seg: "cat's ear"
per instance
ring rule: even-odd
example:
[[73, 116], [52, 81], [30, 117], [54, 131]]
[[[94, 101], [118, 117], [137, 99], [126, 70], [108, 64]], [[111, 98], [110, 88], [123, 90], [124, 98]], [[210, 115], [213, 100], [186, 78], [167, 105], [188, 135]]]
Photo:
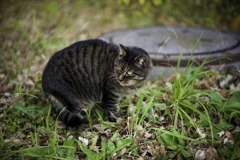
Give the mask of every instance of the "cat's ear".
[[125, 50], [123, 49], [126, 47], [121, 44], [119, 44], [120, 48], [119, 55], [120, 57], [124, 57], [126, 54]]
[[135, 63], [139, 66], [141, 66], [146, 67], [148, 62], [148, 57], [144, 55], [139, 55], [141, 56], [137, 56], [135, 59]]

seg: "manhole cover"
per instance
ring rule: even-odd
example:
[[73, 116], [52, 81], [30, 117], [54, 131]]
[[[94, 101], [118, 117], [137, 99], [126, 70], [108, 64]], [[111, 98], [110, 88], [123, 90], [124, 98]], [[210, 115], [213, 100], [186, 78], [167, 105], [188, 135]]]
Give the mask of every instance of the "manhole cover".
[[206, 58], [214, 60], [213, 64], [226, 63], [240, 61], [240, 37], [236, 35], [228, 33], [211, 30], [201, 29], [174, 27], [165, 28], [163, 27], [154, 27], [150, 28], [146, 28], [125, 30], [118, 31], [106, 34], [101, 37], [100, 38], [106, 41], [116, 43], [120, 43], [124, 45], [128, 45], [137, 46], [142, 48], [146, 50], [150, 55], [155, 65], [176, 65], [180, 52], [183, 56], [182, 63], [180, 64], [185, 65], [189, 58], [192, 58], [199, 63]]

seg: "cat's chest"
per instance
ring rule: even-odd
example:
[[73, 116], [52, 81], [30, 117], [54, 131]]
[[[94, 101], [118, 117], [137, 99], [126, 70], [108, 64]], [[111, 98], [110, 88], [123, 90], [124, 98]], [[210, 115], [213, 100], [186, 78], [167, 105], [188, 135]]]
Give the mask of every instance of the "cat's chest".
[[124, 86], [120, 85], [117, 81], [116, 83], [118, 84], [115, 84], [115, 91], [121, 96], [125, 96], [132, 93], [136, 90], [136, 88], [127, 86]]

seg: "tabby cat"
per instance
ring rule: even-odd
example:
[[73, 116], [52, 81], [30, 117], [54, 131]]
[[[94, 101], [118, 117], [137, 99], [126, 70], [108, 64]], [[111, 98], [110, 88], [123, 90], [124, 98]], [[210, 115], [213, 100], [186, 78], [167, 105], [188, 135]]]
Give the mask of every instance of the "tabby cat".
[[151, 60], [146, 51], [142, 49], [135, 47], [124, 46], [120, 44], [120, 46], [97, 39], [95, 40], [89, 40], [77, 42], [53, 55], [50, 59], [43, 73], [42, 84], [43, 89], [54, 111], [59, 114], [60, 119], [66, 124], [70, 126], [75, 126], [86, 121], [83, 110], [85, 107], [100, 101], [105, 115], [110, 121], [114, 121], [114, 118], [119, 115], [118, 112], [118, 104], [120, 96], [130, 91], [141, 87], [148, 76], [151, 68]]

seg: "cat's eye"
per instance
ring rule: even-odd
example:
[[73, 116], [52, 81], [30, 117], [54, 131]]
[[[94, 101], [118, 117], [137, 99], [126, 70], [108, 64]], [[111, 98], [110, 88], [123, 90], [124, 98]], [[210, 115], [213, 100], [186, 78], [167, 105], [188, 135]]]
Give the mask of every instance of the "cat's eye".
[[119, 59], [121, 59], [125, 56], [123, 54], [119, 54], [118, 58], [119, 56]]
[[124, 56], [125, 54], [125, 52], [124, 51], [120, 51], [119, 54], [119, 56]]
[[132, 75], [132, 72], [130, 71], [127, 72], [128, 75]]

